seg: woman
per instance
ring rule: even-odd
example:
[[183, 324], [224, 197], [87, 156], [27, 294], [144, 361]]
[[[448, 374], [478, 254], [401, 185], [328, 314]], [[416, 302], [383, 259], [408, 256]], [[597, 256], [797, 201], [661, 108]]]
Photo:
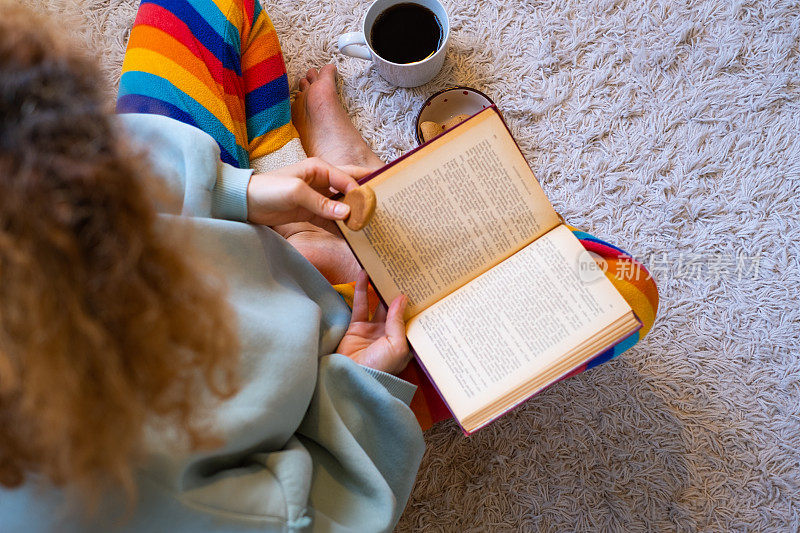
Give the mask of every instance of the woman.
[[[269, 229], [235, 220], [276, 225], [346, 215], [318, 191], [354, 187], [353, 177], [318, 158], [260, 173], [220, 162], [221, 148], [214, 138], [197, 127], [157, 114], [127, 114], [117, 122], [103, 115], [95, 68], [68, 52], [44, 31], [48, 26], [26, 11], [4, 4], [0, 21], [0, 479], [0, 531], [168, 530], [175, 531], [391, 530], [407, 501], [423, 451], [421, 432], [408, 405], [415, 388], [392, 375], [407, 364], [402, 297], [368, 319], [365, 275], [358, 278], [353, 315], [325, 278], [281, 237]], [[152, 205], [158, 186], [139, 155], [144, 146], [171, 194], [158, 193], [161, 216]], [[307, 243], [323, 242], [319, 257], [329, 259], [324, 239], [312, 238]], [[122, 138], [131, 139], [141, 148], [131, 151]], [[193, 216], [189, 228], [176, 214]]]

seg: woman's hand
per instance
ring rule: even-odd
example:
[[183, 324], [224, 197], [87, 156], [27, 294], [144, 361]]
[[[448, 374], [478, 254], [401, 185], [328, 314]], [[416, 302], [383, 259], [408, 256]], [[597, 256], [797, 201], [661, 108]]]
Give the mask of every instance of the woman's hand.
[[387, 310], [380, 304], [372, 320], [369, 320], [367, 289], [367, 274], [362, 270], [359, 274], [355, 288], [352, 316], [350, 325], [336, 352], [347, 356], [362, 365], [393, 374], [397, 374], [407, 366], [410, 357], [405, 332], [404, 314], [408, 299], [403, 295], [396, 297]]
[[293, 222], [311, 221], [318, 217], [329, 220], [343, 220], [349, 215], [349, 206], [343, 203], [334, 201], [327, 197], [331, 192], [331, 188], [345, 193], [359, 185], [350, 174], [318, 158], [308, 158], [300, 163], [265, 173], [255, 174], [251, 177], [247, 191], [248, 220], [253, 223], [271, 226]]

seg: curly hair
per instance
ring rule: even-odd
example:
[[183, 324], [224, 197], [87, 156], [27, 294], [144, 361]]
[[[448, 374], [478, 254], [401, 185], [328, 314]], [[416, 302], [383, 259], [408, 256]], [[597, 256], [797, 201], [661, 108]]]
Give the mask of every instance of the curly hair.
[[101, 492], [112, 486], [124, 488], [129, 497], [135, 497], [134, 469], [141, 457], [145, 425], [157, 421], [177, 428], [181, 441], [197, 448], [211, 439], [198, 419], [198, 396], [221, 399], [235, 393], [238, 346], [222, 283], [206, 269], [184, 241], [186, 231], [168, 232], [157, 220], [154, 196], [156, 179], [120, 139], [109, 117], [104, 113], [97, 67], [55, 39], [45, 24], [30, 11], [3, 2], [0, 24], [0, 485], [16, 487], [34, 473], [77, 492], [86, 502], [97, 501]]

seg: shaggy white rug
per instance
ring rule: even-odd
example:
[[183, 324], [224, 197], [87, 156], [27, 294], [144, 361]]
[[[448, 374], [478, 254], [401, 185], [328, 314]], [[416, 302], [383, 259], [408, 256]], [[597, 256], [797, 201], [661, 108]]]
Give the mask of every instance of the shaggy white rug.
[[[429, 529], [444, 531], [562, 530], [796, 531], [800, 529], [800, 210], [800, 8], [798, 0], [445, 0], [452, 18], [452, 46], [443, 71], [431, 84], [411, 90], [392, 88], [365, 62], [335, 55], [337, 34], [357, 28], [368, 1], [284, 0], [267, 6], [281, 39], [293, 82], [309, 67], [335, 60], [343, 77], [343, 99], [355, 122], [381, 157], [393, 158], [414, 146], [413, 121], [417, 107], [433, 91], [454, 83], [476, 86], [495, 99], [554, 204], [569, 221], [615, 243], [651, 264], [662, 292], [657, 324], [647, 339], [618, 360], [557, 385], [469, 439], [448, 422], [427, 433], [428, 450], [400, 530]], [[64, 27], [80, 35], [102, 60], [113, 95], [136, 0], [51, 0], [46, 9], [76, 14], [77, 22]]]

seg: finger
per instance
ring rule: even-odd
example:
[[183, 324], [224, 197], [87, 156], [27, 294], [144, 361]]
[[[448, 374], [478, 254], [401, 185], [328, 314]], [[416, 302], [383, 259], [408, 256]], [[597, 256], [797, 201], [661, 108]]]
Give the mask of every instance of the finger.
[[354, 188], [358, 187], [356, 180], [349, 174], [318, 157], [312, 157], [305, 160], [294, 168], [299, 171], [300, 177], [314, 188], [322, 190], [332, 186], [335, 190], [345, 193]]
[[406, 330], [404, 316], [407, 306], [408, 300], [405, 295], [398, 295], [392, 302], [388, 310], [386, 320], [385, 333], [390, 342], [394, 346], [407, 346], [405, 332]]
[[348, 215], [350, 211], [350, 207], [342, 202], [332, 200], [312, 188], [306, 182], [300, 181], [295, 190], [293, 200], [296, 205], [305, 209], [315, 215], [331, 220], [344, 220]]
[[351, 322], [364, 322], [368, 320], [369, 306], [368, 302], [367, 289], [368, 279], [365, 271], [361, 270], [358, 275], [354, 292], [353, 307], [351, 319]]
[[371, 322], [378, 324], [381, 324], [385, 322], [387, 317], [387, 309], [383, 304], [379, 304], [377, 307]]
[[353, 189], [357, 188], [359, 186], [354, 176], [332, 165], [329, 170], [329, 182], [331, 187], [343, 193], [346, 193]]
[[364, 167], [353, 165], [343, 165], [336, 167], [341, 170], [354, 178], [354, 179], [359, 180], [375, 172], [377, 170], [373, 168]]

